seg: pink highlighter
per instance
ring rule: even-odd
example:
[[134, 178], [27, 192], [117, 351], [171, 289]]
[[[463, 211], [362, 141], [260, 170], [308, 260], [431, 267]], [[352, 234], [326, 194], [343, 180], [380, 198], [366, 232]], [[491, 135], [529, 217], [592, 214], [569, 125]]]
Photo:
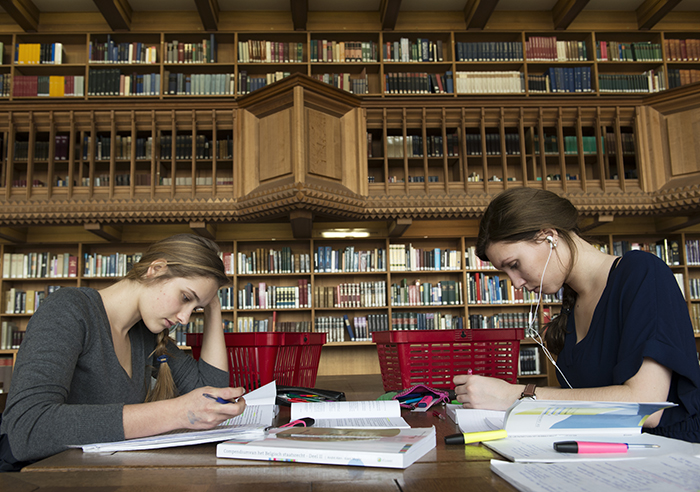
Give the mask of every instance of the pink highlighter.
[[571, 441], [561, 441], [553, 444], [554, 450], [558, 452], [565, 453], [590, 454], [611, 453], [627, 453], [628, 449], [639, 448], [656, 448], [660, 446], [653, 444], [635, 444], [621, 443], [599, 442]]

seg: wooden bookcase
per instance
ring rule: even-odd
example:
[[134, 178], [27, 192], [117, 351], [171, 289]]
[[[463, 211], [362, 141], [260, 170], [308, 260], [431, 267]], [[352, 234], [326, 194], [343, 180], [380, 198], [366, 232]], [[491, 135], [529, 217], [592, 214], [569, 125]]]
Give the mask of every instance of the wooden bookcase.
[[[512, 296], [506, 276], [486, 265], [472, 264], [474, 236], [452, 236], [447, 232], [438, 237], [412, 236], [410, 228], [402, 238], [376, 237], [369, 239], [270, 239], [271, 230], [259, 235], [267, 238], [218, 241], [230, 272], [233, 306], [222, 309], [227, 328], [242, 332], [245, 319], [267, 322], [271, 331], [273, 316], [277, 330], [294, 330], [298, 328], [328, 332], [329, 350], [347, 349], [358, 358], [358, 368], [377, 368], [371, 340], [351, 341], [341, 319], [346, 316], [357, 335], [360, 321], [370, 319], [369, 327], [378, 330], [401, 328], [401, 322], [418, 326], [433, 314], [436, 326], [440, 317], [454, 320], [453, 328], [463, 327], [477, 329], [477, 320], [483, 326], [525, 328], [533, 299], [528, 294]], [[109, 258], [126, 268], [132, 258], [147, 247], [146, 243], [73, 242], [66, 238], [65, 242], [19, 246], [3, 245], [0, 290], [4, 296], [0, 320], [23, 331], [31, 315], [19, 293], [48, 292], [50, 286], [85, 286], [100, 289], [116, 281], [124, 270], [95, 269], [89, 265], [108, 264]], [[696, 331], [700, 333], [699, 313], [700, 297], [691, 286], [692, 281], [700, 282], [700, 266], [692, 262], [692, 247], [697, 248], [698, 235], [675, 234], [670, 236], [633, 233], [622, 234], [604, 233], [593, 238], [611, 252], [619, 254], [622, 240], [629, 245], [653, 246], [669, 240], [679, 246], [676, 265], [670, 265], [684, 291]], [[299, 287], [304, 280], [310, 294], [308, 307], [275, 307], [270, 293], [265, 307], [246, 307], [241, 304], [240, 293], [248, 283], [254, 287]], [[22, 267], [22, 256], [27, 256], [27, 264], [32, 265], [30, 253], [45, 253], [50, 267], [52, 258], [65, 254], [75, 258], [75, 268], [52, 277], [12, 277], [12, 255], [20, 256], [18, 269]], [[435, 286], [452, 280], [459, 291], [453, 304], [433, 304], [425, 293], [422, 298], [411, 298], [399, 288], [411, 285]], [[326, 258], [340, 257], [351, 249], [359, 254], [357, 268], [340, 262], [328, 272], [323, 267], [325, 260], [318, 258], [329, 248]], [[546, 322], [546, 317], [558, 314], [560, 303], [555, 295], [543, 299], [538, 315], [538, 323]], [[483, 293], [489, 294], [483, 277], [500, 278], [500, 295], [499, 284], [491, 284], [491, 295], [499, 298], [482, 297], [474, 292], [476, 285], [470, 280], [480, 274]], [[542, 374], [522, 376], [523, 379], [538, 379], [541, 385], [547, 376], [554, 377], [540, 348], [539, 355]], [[304, 256], [294, 269], [287, 263], [272, 263], [270, 257], [280, 257], [285, 250], [296, 258]], [[331, 360], [325, 362], [324, 372], [354, 371], [350, 366]], [[438, 268], [429, 266], [437, 249], [451, 261]], [[360, 251], [381, 258], [381, 263], [368, 262], [362, 271], [359, 260]], [[355, 305], [347, 303], [343, 306], [345, 292], [366, 294]], [[241, 267], [243, 259], [256, 256], [257, 271]], [[414, 266], [401, 266], [408, 256], [420, 262]], [[325, 301], [318, 296], [325, 289], [332, 293]], [[338, 290], [346, 285], [358, 285], [357, 290]], [[524, 347], [534, 347], [534, 343], [528, 339], [522, 342]], [[397, 266], [394, 250], [398, 247], [401, 252]], [[371, 290], [371, 284], [382, 284], [384, 289]], [[10, 349], [0, 353], [13, 356], [17, 351]], [[161, 233], [156, 230], [150, 233], [157, 236]], [[9, 309], [10, 301], [17, 309]], [[193, 320], [190, 329], [197, 325]]]

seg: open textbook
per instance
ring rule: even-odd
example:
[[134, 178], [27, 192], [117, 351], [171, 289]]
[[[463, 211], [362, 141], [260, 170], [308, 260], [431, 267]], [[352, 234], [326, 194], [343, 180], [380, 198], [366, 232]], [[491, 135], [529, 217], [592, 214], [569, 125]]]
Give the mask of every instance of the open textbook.
[[[605, 402], [527, 400], [519, 400], [505, 412], [486, 412], [478, 410], [462, 409], [452, 404], [446, 413], [458, 423], [461, 432], [474, 432], [484, 430], [505, 429], [509, 437], [482, 443], [511, 461], [534, 462], [611, 460], [629, 459], [691, 452], [693, 446], [686, 442], [640, 432], [644, 421], [654, 412], [676, 405], [669, 402], [653, 403]], [[582, 454], [560, 453], [553, 449], [554, 442], [568, 440], [614, 442], [641, 444], [656, 444], [659, 448], [631, 449], [626, 453], [604, 454]]]
[[276, 385], [274, 381], [244, 395], [246, 407], [243, 413], [237, 417], [226, 420], [213, 429], [200, 431], [196, 430], [178, 430], [158, 435], [121, 441], [97, 443], [72, 447], [82, 447], [84, 452], [107, 452], [141, 450], [153, 449], [191, 445], [235, 439], [261, 439], [265, 434], [265, 429], [272, 425], [272, 421], [277, 410], [275, 403], [276, 395]]
[[400, 429], [357, 429], [320, 428], [313, 427], [296, 427], [272, 430], [264, 439], [247, 442], [233, 441], [222, 442], [217, 445], [217, 457], [258, 460], [342, 465], [390, 468], [406, 468], [437, 446], [435, 427]]
[[410, 428], [409, 424], [402, 418], [399, 400], [377, 400], [375, 401], [349, 401], [331, 402], [291, 403], [291, 421], [309, 416], [315, 420], [314, 427], [351, 428]]

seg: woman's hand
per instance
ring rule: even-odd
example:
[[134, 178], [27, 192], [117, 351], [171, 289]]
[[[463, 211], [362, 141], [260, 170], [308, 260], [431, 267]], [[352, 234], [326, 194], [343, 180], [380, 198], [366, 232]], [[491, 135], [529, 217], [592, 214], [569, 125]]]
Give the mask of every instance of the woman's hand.
[[[182, 422], [181, 428], [194, 429], [210, 429], [230, 418], [240, 415], [246, 407], [246, 403], [242, 396], [245, 392], [243, 388], [225, 388], [201, 387], [175, 399], [179, 406], [178, 416]], [[220, 403], [215, 400], [219, 397], [232, 403]]]
[[520, 396], [524, 389], [524, 385], [514, 385], [500, 379], [475, 375], [458, 375], [453, 378], [453, 381], [456, 386], [455, 391], [457, 400], [466, 408], [497, 410], [507, 410]]

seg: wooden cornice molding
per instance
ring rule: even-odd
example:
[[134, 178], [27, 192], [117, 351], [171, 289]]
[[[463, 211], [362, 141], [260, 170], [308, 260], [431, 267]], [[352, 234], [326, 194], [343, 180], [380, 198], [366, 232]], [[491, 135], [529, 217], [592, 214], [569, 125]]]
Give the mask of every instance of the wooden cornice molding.
[[22, 243], [26, 243], [27, 239], [26, 232], [21, 231], [8, 227], [0, 227], [0, 239], [19, 244]]
[[658, 22], [675, 8], [679, 4], [681, 0], [645, 0], [636, 10], [637, 21], [639, 30], [648, 30], [654, 27]]
[[0, 5], [9, 16], [26, 32], [36, 32], [38, 29], [40, 12], [31, 0], [0, 0]]
[[[142, 223], [184, 223], [201, 235], [216, 235], [215, 223], [251, 222], [289, 217], [298, 220], [298, 233], [304, 235], [313, 217], [320, 216], [342, 220], [395, 220], [397, 232], [409, 220], [480, 218], [496, 191], [492, 194], [394, 195], [364, 197], [315, 183], [298, 183], [269, 188], [246, 196], [239, 200], [202, 198], [174, 199], [105, 200], [60, 202], [31, 200], [6, 202], [0, 210], [0, 238], [21, 243], [26, 239], [13, 226], [86, 224], [85, 229], [109, 241], [119, 241], [120, 233], [115, 224]], [[609, 217], [628, 216], [645, 216], [671, 214], [695, 217], [700, 209], [700, 186], [692, 185], [648, 194], [642, 191], [613, 194], [562, 193], [579, 209], [582, 216], [589, 218], [586, 223], [602, 225]]]
[[482, 30], [484, 29], [497, 5], [499, 0], [467, 0], [464, 10], [464, 17], [467, 30]]
[[131, 24], [133, 12], [128, 0], [93, 0], [93, 1], [102, 14], [105, 20], [113, 31], [129, 31], [131, 28]]
[[219, 10], [218, 0], [194, 0], [205, 31], [217, 31], [218, 29], [219, 16], [220, 8]]
[[569, 26], [581, 12], [590, 0], [559, 0], [552, 9], [553, 25], [555, 30], [566, 30]]

